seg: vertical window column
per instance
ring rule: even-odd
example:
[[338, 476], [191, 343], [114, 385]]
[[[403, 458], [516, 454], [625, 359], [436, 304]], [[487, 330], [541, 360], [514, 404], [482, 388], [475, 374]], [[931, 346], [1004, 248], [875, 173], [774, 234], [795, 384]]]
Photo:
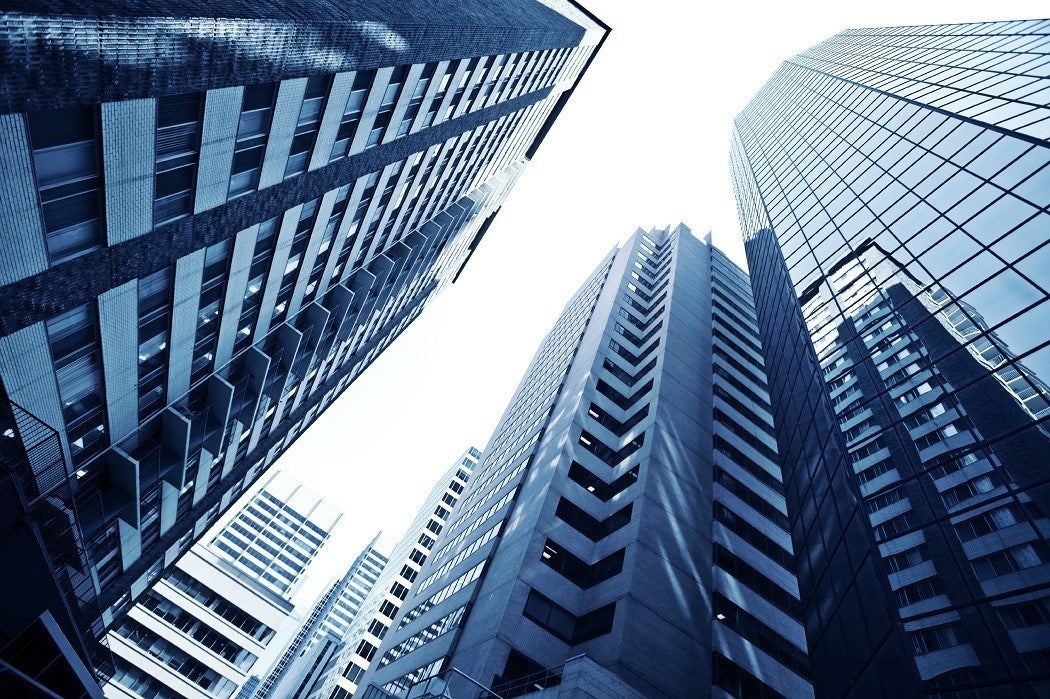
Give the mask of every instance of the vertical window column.
[[191, 385], [204, 378], [212, 369], [216, 341], [220, 324], [219, 317], [224, 294], [231, 240], [227, 239], [208, 247], [205, 253], [205, 257], [201, 291], [197, 315], [197, 324], [191, 368]]
[[108, 442], [104, 410], [101, 357], [98, 338], [97, 319], [92, 304], [86, 304], [46, 321], [47, 329], [72, 459], [75, 466], [82, 465], [105, 448]]
[[172, 267], [167, 267], [140, 280], [138, 286], [138, 373], [139, 417], [142, 422], [165, 405], [165, 386], [168, 352], [169, 328], [172, 294]]
[[267, 83], [245, 87], [244, 91], [230, 180], [228, 198], [232, 199], [257, 189], [268, 135], [273, 114], [277, 91], [277, 83]]
[[308, 161], [316, 139], [329, 90], [332, 83], [330, 76], [313, 76], [308, 79], [285, 170], [284, 179], [289, 178], [306, 171]]
[[26, 114], [46, 237], [48, 255], [53, 265], [99, 247], [102, 242], [102, 183], [98, 116], [95, 108], [68, 108]]
[[370, 132], [363, 149], [367, 149], [379, 144], [387, 127], [390, 123], [402, 86], [407, 78], [410, 66], [397, 66], [391, 74], [379, 106], [379, 110], [371, 126]]
[[375, 70], [356, 72], [350, 93], [346, 103], [341, 121], [337, 131], [330, 158], [330, 162], [347, 156], [352, 143], [366, 103], [367, 95], [375, 77]]
[[154, 227], [193, 214], [193, 199], [199, 155], [203, 101], [201, 92], [180, 95], [157, 98], [156, 169]]

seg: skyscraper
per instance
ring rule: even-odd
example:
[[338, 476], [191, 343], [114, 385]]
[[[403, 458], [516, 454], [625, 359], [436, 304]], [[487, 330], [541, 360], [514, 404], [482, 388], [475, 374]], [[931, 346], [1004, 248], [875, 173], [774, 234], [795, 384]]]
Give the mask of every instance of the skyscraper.
[[[329, 639], [339, 643], [356, 617], [365, 599], [373, 588], [387, 564], [388, 558], [374, 547], [380, 536], [377, 532], [370, 543], [359, 553], [345, 574], [324, 591], [293, 640], [259, 687], [257, 696], [266, 697], [288, 674], [297, 675], [303, 673], [305, 669], [298, 667], [304, 663], [311, 669], [320, 658], [333, 655], [336, 649], [319, 649], [315, 657], [309, 651]], [[289, 692], [280, 691], [277, 696], [291, 697]], [[301, 682], [296, 676], [292, 681], [296, 685]]]
[[174, 695], [205, 699], [249, 696], [258, 676], [267, 674], [302, 626], [302, 620], [295, 615], [291, 595], [341, 514], [284, 473], [277, 472], [247, 503], [240, 507], [210, 542], [197, 542], [156, 584], [139, 596], [131, 611], [110, 629], [107, 643], [114, 653], [115, 673], [104, 689], [109, 697], [165, 696]]
[[355, 694], [361, 677], [378, 659], [377, 652], [410, 591], [418, 581], [418, 576], [463, 494], [481, 455], [476, 448], [470, 447], [437, 481], [424, 500], [416, 516], [389, 557], [389, 562], [367, 596], [361, 603], [357, 618], [341, 637], [345, 644], [326, 676], [304, 699], [345, 699]]
[[[5, 596], [4, 635], [11, 638], [49, 608], [77, 651], [106, 676], [109, 663], [97, 641], [134, 601], [288, 447], [461, 270], [526, 161], [533, 155], [606, 34], [607, 27], [573, 2], [318, 2], [211, 6], [80, 3], [48, 16], [32, 1], [9, 4], [1, 36], [7, 69], [0, 83], [0, 293], [0, 375], [16, 419], [8, 463], [23, 491], [15, 504], [25, 510], [5, 536], [18, 543], [26, 576], [50, 582]], [[38, 430], [52, 429], [58, 452], [33, 449]]]
[[275, 472], [259, 491], [224, 524], [210, 543], [211, 547], [261, 585], [285, 599], [291, 599], [304, 579], [304, 574], [342, 516], [338, 510], [285, 473]]
[[500, 422], [460, 504], [380, 650], [378, 668], [364, 676], [365, 697], [402, 696], [417, 684], [476, 681], [503, 697], [519, 696], [543, 687], [584, 688], [593, 696], [707, 696], [713, 685], [730, 696], [812, 696], [784, 501], [747, 276], [709, 243], [700, 242], [682, 225], [666, 230], [638, 231], [622, 246], [610, 252], [571, 300], [541, 345]]
[[1050, 486], [1045, 469], [1050, 446], [1050, 333], [1050, 245], [1050, 191], [1049, 22], [1034, 21], [849, 30], [784, 63], [735, 122], [732, 167], [771, 390], [815, 688], [819, 694], [872, 696], [946, 692], [1016, 696], [1045, 695], [1050, 661]]

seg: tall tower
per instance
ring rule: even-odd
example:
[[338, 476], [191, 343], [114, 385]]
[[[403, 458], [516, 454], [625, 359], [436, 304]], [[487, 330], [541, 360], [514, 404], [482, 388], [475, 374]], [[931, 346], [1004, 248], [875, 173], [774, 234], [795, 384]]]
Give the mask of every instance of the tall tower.
[[[532, 157], [608, 30], [574, 1], [363, 2], [221, 3], [211, 6], [80, 3], [48, 16], [33, 1], [9, 3], [0, 39], [7, 68], [0, 83], [0, 294], [0, 377], [17, 419], [5, 468], [17, 473], [19, 515], [3, 535], [14, 541], [37, 540], [19, 563], [49, 584], [4, 591], [0, 640], [13, 637], [49, 609], [74, 648], [105, 676], [110, 665], [97, 640], [149, 585], [289, 446], [461, 270], [525, 163]], [[38, 424], [57, 433], [58, 454], [33, 449]]]
[[[386, 567], [388, 558], [375, 547], [381, 533], [377, 533], [373, 539], [357, 556], [344, 576], [333, 583], [321, 596], [291, 642], [252, 696], [264, 698], [277, 686], [277, 696], [291, 697], [291, 693], [284, 690], [279, 683], [288, 675], [310, 674], [299, 668], [305, 663], [310, 670], [325, 658], [334, 654], [336, 645], [344, 636], [354, 621], [362, 605]], [[311, 650], [329, 639], [335, 642], [332, 648], [320, 648], [311, 654]], [[295, 676], [291, 682], [296, 685], [302, 681]]]
[[1050, 334], [1050, 249], [1047, 232], [1050, 197], [1049, 23], [1034, 21], [849, 30], [784, 63], [735, 122], [732, 167], [770, 384], [814, 678], [818, 694], [872, 696], [945, 692], [1023, 696], [1046, 694], [1050, 661], [1050, 484], [1045, 475], [1050, 448]]
[[705, 696], [713, 685], [729, 696], [758, 696], [763, 692], [810, 696], [805, 639], [798, 617], [798, 597], [763, 368], [746, 275], [716, 249], [678, 228], [636, 232], [623, 246], [611, 251], [571, 300], [538, 351], [495, 432], [468, 489], [379, 652], [379, 666], [361, 681], [369, 685], [364, 697], [402, 696], [419, 682], [462, 682], [464, 674], [502, 696], [518, 696], [539, 686], [584, 687], [600, 696]]
[[367, 670], [379, 662], [378, 650], [412, 589], [419, 581], [420, 570], [432, 554], [437, 541], [448, 524], [482, 455], [475, 447], [470, 447], [439, 478], [424, 500], [416, 516], [390, 555], [389, 563], [367, 597], [360, 605], [360, 612], [352, 625], [342, 637], [346, 644], [328, 673], [304, 699], [347, 699], [356, 693], [361, 679]]

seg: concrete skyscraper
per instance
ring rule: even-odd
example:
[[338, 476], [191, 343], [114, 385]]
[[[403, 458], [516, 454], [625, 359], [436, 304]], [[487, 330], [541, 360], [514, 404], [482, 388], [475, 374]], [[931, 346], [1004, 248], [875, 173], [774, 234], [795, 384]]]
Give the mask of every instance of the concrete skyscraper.
[[623, 246], [611, 251], [572, 299], [539, 349], [496, 430], [468, 488], [378, 654], [378, 668], [365, 675], [365, 697], [402, 696], [420, 682], [451, 683], [466, 691], [464, 674], [503, 697], [519, 696], [543, 687], [584, 688], [593, 696], [707, 696], [714, 689], [716, 696], [811, 695], [804, 632], [799, 620], [792, 550], [747, 276], [718, 250], [681, 227], [635, 233]]
[[770, 385], [815, 690], [821, 695], [893, 696], [944, 693], [951, 696], [1033, 696], [1050, 694], [1050, 481], [1047, 477], [1050, 403], [1050, 212], [1050, 21], [848, 30], [784, 63], [735, 122], [732, 167]]
[[131, 605], [413, 320], [436, 291], [456, 278], [604, 39], [608, 28], [571, 0], [250, 3], [92, 3], [52, 5], [16, 0], [6, 5], [1, 40], [5, 69], [0, 84], [0, 294], [0, 375], [13, 418], [4, 455], [12, 515], [1, 536], [5, 563], [16, 556], [24, 575], [3, 581], [0, 640], [11, 639], [49, 610], [76, 653], [105, 677], [111, 665], [98, 639]]
[[419, 581], [420, 570], [432, 555], [437, 541], [449, 522], [455, 508], [462, 496], [481, 455], [477, 449], [470, 447], [437, 481], [424, 500], [416, 516], [391, 554], [386, 568], [366, 599], [362, 602], [358, 616], [343, 638], [346, 644], [327, 675], [309, 695], [303, 695], [303, 699], [346, 699], [355, 694], [358, 684], [368, 668], [378, 662], [378, 650], [410, 592]]

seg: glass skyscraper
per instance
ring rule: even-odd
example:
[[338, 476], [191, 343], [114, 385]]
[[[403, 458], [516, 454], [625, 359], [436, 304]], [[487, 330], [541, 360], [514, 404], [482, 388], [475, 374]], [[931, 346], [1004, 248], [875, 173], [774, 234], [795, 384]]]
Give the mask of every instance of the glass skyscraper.
[[8, 549], [26, 573], [3, 589], [0, 639], [13, 638], [48, 608], [75, 650], [106, 676], [110, 664], [97, 640], [132, 604], [309, 426], [463, 268], [522, 169], [536, 151], [606, 34], [607, 27], [575, 3], [525, 0], [378, 3], [369, 1], [276, 3], [78, 3], [48, 11], [37, 2], [9, 2], [0, 36], [6, 70], [0, 80], [0, 340], [0, 377], [5, 393], [5, 478], [13, 479]]
[[731, 162], [772, 397], [815, 690], [824, 696], [941, 693], [952, 696], [1032, 696], [1050, 693], [1050, 519], [1050, 387], [1050, 145], [1050, 21], [1033, 21], [848, 30], [784, 63], [735, 121]]
[[637, 232], [604, 258], [570, 301], [537, 352], [496, 429], [471, 482], [377, 654], [378, 660], [361, 681], [365, 698], [419, 696], [448, 682], [453, 697], [491, 696], [465, 681], [462, 672], [505, 699], [556, 686], [566, 695], [651, 697], [812, 695], [785, 505], [748, 277], [716, 248], [678, 227]]

